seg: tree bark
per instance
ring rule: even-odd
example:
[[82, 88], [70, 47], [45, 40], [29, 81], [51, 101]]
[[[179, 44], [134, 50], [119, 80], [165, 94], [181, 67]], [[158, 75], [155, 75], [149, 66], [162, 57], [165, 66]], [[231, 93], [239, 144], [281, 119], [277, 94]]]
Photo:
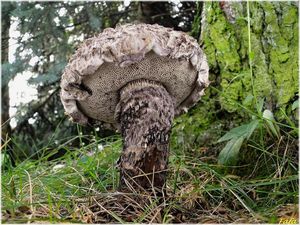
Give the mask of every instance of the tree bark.
[[131, 186], [135, 188], [148, 189], [155, 188], [159, 190], [164, 189], [166, 181], [167, 169], [169, 150], [169, 138], [171, 130], [171, 126], [174, 116], [174, 103], [172, 98], [167, 91], [162, 85], [153, 82], [145, 81], [140, 81], [128, 85], [122, 89], [120, 96], [120, 101], [117, 107], [116, 112], [117, 121], [121, 124], [121, 133], [123, 137], [123, 151], [120, 160], [120, 188], [123, 190]]
[[[248, 26], [247, 2], [222, 2], [205, 2], [202, 15], [202, 30], [201, 41], [209, 62], [212, 84], [220, 87], [222, 91], [223, 95], [218, 97], [222, 109], [230, 113], [237, 113], [244, 118], [243, 110], [235, 103], [237, 102], [255, 111], [256, 107], [255, 101], [259, 101], [259, 99], [264, 99], [265, 103], [264, 107], [279, 113], [281, 108], [288, 110], [288, 108], [295, 99], [298, 89], [298, 7], [291, 2], [249, 2], [250, 30]], [[250, 69], [250, 60], [252, 65], [252, 75]], [[251, 48], [249, 45], [250, 38]]]
[[[9, 43], [9, 31], [11, 23], [10, 14], [14, 7], [13, 3], [9, 2], [3, 2], [2, 5], [2, 22], [1, 20], [2, 27], [1, 36], [2, 34], [2, 38], [1, 63], [3, 63], [1, 64], [8, 63]], [[1, 144], [2, 144], [7, 140], [11, 133], [11, 129], [8, 119], [9, 121], [9, 93], [8, 84], [3, 84], [2, 82], [1, 93]]]

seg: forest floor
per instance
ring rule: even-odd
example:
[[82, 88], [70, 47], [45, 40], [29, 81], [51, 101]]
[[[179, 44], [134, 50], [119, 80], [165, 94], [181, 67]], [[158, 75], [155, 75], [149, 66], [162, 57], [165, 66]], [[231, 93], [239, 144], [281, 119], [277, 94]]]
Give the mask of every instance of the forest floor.
[[[170, 150], [169, 167], [166, 196], [160, 197], [147, 193], [138, 193], [134, 190], [130, 193], [118, 193], [118, 172], [116, 168], [116, 163], [122, 148], [122, 141], [118, 135], [107, 139], [95, 140], [79, 149], [68, 147], [69, 139], [57, 149], [50, 150], [46, 147], [41, 151], [39, 159], [27, 159], [19, 163], [15, 167], [11, 167], [7, 158], [2, 159], [2, 223], [9, 223], [153, 223], [298, 223], [298, 193], [299, 189], [298, 178], [298, 161], [297, 140], [283, 140], [270, 146], [270, 151], [264, 152], [255, 157], [245, 150], [242, 154], [246, 160], [234, 167], [226, 167], [218, 165], [217, 152], [205, 147], [181, 151]], [[52, 156], [63, 149], [65, 153], [62, 157], [50, 160]], [[86, 137], [80, 136], [80, 140]]]

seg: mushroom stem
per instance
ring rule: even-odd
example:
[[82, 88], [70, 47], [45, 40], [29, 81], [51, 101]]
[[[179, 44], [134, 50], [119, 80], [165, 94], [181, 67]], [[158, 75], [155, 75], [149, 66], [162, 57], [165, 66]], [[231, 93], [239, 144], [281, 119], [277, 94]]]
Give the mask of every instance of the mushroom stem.
[[161, 84], [151, 81], [138, 81], [128, 84], [120, 91], [120, 100], [116, 109], [116, 118], [120, 125], [121, 132], [123, 139], [123, 151], [120, 160], [120, 188], [125, 189], [129, 186], [145, 189], [153, 188], [163, 189], [166, 182], [167, 167], [169, 151], [169, 139], [171, 130], [171, 126], [174, 116], [174, 100], [165, 88]]

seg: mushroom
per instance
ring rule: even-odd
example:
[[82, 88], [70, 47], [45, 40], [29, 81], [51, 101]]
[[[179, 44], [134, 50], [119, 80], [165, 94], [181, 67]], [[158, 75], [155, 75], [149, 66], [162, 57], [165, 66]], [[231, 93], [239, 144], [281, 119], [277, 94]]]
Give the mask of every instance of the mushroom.
[[165, 187], [171, 127], [174, 117], [181, 114], [197, 103], [209, 83], [208, 76], [208, 65], [205, 55], [195, 39], [182, 32], [156, 25], [142, 24], [127, 24], [114, 28], [107, 28], [97, 36], [85, 40], [70, 60], [64, 71], [61, 81], [61, 99], [66, 112], [74, 122], [84, 125], [92, 125], [101, 122], [112, 124], [120, 130], [123, 140], [123, 150], [120, 159], [120, 181], [121, 189], [129, 185], [146, 189], [154, 187], [160, 189]]

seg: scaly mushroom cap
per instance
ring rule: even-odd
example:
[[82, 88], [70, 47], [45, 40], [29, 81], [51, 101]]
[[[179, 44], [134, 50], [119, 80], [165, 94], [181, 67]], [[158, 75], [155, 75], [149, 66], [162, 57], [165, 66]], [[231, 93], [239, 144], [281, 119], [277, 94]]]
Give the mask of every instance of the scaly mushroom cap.
[[136, 25], [128, 24], [113, 29], [109, 27], [97, 36], [86, 40], [79, 48], [70, 60], [62, 76], [61, 85], [61, 97], [66, 113], [72, 117], [73, 121], [82, 124], [87, 124], [89, 118], [98, 121], [114, 124], [116, 123], [114, 116], [116, 106], [119, 100], [119, 95], [121, 88], [132, 81], [145, 80], [153, 81], [161, 83], [174, 98], [176, 109], [176, 116], [185, 111], [196, 103], [204, 93], [204, 89], [208, 86], [209, 82], [208, 77], [208, 66], [206, 57], [195, 39], [182, 32], [177, 31], [157, 25], [141, 24]]

